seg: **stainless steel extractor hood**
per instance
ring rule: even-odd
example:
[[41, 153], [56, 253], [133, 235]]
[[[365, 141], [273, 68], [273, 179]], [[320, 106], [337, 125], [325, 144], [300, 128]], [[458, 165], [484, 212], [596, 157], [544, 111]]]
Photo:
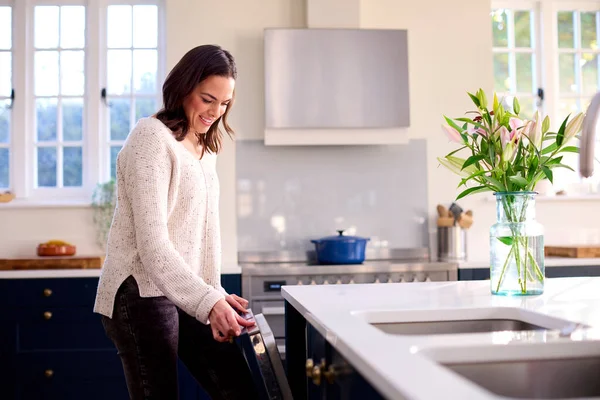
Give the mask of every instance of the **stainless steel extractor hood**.
[[284, 130], [289, 129], [376, 129], [408, 127], [410, 123], [407, 30], [318, 28], [314, 29], [266, 29], [264, 33], [265, 79], [265, 113], [266, 129]]

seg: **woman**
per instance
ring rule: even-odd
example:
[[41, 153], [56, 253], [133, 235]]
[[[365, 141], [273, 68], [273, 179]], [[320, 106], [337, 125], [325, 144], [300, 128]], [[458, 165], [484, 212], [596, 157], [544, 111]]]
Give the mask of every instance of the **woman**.
[[248, 301], [235, 295], [230, 295], [220, 286], [220, 267], [219, 186], [216, 171], [216, 155], [221, 147], [222, 135], [218, 127], [220, 122], [231, 137], [234, 133], [226, 121], [233, 102], [235, 81], [237, 74], [235, 63], [230, 53], [217, 46], [205, 45], [190, 50], [170, 72], [163, 86], [164, 107], [154, 116], [141, 119], [130, 133], [117, 159], [117, 204], [109, 235], [106, 258], [99, 283], [94, 311], [100, 314], [107, 335], [114, 342], [122, 361], [129, 393], [131, 399], [178, 399], [177, 369], [178, 355], [201, 386], [215, 399], [256, 398], [249, 370], [241, 353], [230, 339], [240, 334], [240, 327], [252, 326], [253, 322], [244, 320], [239, 314], [246, 312]]

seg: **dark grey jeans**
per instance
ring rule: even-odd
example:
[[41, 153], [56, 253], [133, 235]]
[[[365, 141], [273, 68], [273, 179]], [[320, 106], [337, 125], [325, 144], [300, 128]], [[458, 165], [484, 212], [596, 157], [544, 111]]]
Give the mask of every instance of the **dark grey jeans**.
[[257, 399], [256, 391], [245, 359], [235, 343], [220, 343], [214, 340], [210, 327], [201, 323], [177, 307], [165, 297], [142, 298], [139, 294], [138, 284], [132, 276], [126, 279], [117, 292], [112, 320], [102, 315], [102, 320], [107, 336], [114, 342], [123, 365], [129, 395], [132, 400], [144, 399], [163, 400], [178, 399], [177, 361], [179, 357], [204, 390], [214, 399]]

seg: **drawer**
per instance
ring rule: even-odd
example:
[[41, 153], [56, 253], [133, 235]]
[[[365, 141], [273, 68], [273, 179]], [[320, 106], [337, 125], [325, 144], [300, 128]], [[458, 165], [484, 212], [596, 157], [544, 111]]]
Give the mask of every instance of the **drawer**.
[[116, 351], [72, 352], [36, 352], [17, 356], [16, 365], [16, 398], [20, 400], [35, 399], [104, 399], [123, 399], [128, 398], [128, 394], [120, 360]]
[[18, 320], [14, 325], [17, 330], [13, 333], [17, 339], [17, 353], [29, 351], [42, 350], [81, 349], [114, 349], [114, 345], [106, 336], [101, 322], [100, 315], [93, 313], [91, 307], [71, 307], [67, 308], [53, 307], [46, 308], [31, 308], [19, 310]]
[[263, 314], [275, 337], [276, 338], [283, 338], [285, 335], [285, 310], [283, 301], [252, 301], [252, 310], [254, 314]]
[[95, 299], [98, 281], [98, 278], [51, 278], [49, 279], [0, 279], [0, 307], [4, 308], [38, 306], [51, 306], [84, 305], [93, 306]]

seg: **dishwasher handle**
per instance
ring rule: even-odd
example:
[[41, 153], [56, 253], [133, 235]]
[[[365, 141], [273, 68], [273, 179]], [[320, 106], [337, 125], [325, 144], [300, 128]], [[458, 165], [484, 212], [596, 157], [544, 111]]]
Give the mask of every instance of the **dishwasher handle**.
[[277, 316], [284, 316], [285, 314], [285, 309], [283, 306], [279, 307], [272, 307], [264, 306], [266, 307], [262, 307], [261, 313], [266, 316], [268, 315]]

